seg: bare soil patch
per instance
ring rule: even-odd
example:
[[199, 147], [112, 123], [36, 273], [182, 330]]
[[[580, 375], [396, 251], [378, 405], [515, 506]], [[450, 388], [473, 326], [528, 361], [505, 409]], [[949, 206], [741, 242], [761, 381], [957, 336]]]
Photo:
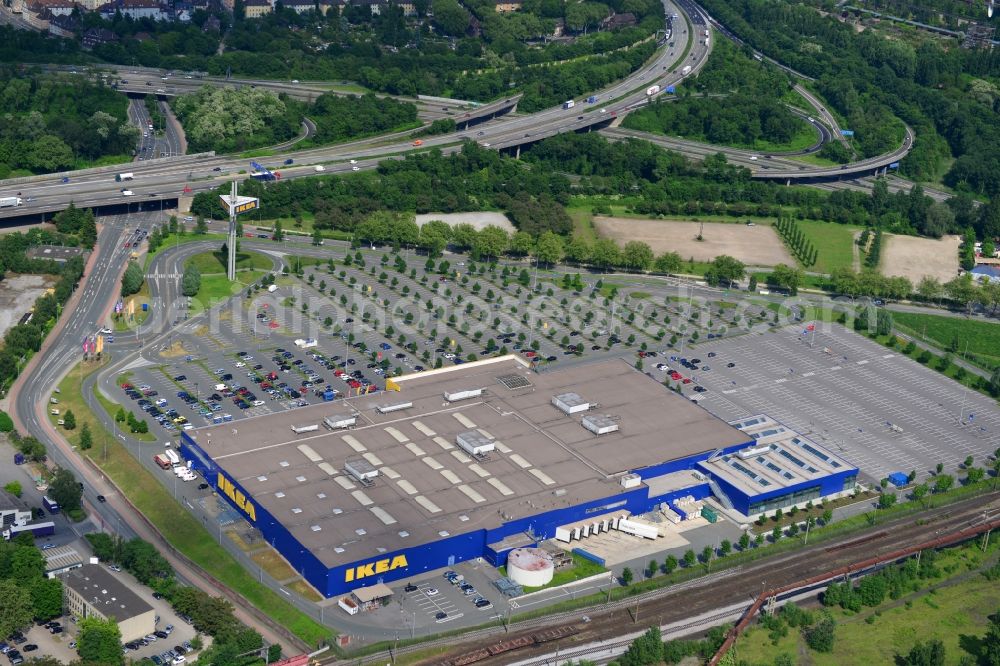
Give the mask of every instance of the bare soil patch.
[[55, 276], [29, 274], [11, 275], [3, 281], [3, 288], [0, 292], [0, 339], [4, 336], [8, 330], [18, 323], [21, 317], [31, 311], [35, 301], [50, 287], [56, 282]]
[[899, 276], [909, 278], [915, 286], [924, 276], [934, 277], [945, 283], [957, 276], [959, 268], [958, 251], [961, 240], [959, 236], [946, 236], [941, 239], [932, 239], [898, 235], [884, 234], [880, 270], [886, 276]]
[[501, 212], [483, 212], [441, 213], [417, 214], [415, 220], [417, 225], [421, 226], [427, 222], [434, 220], [442, 221], [452, 226], [463, 223], [472, 224], [478, 231], [490, 225], [498, 226], [513, 234], [516, 230], [508, 218]]
[[[783, 243], [771, 227], [763, 225], [749, 226], [742, 224], [714, 223], [704, 223], [703, 230], [699, 223], [667, 220], [602, 217], [594, 217], [593, 222], [600, 236], [613, 238], [621, 245], [634, 239], [647, 243], [657, 254], [670, 251], [677, 252], [685, 260], [692, 258], [696, 261], [709, 262], [721, 255], [729, 255], [751, 266], [772, 266], [782, 263], [795, 266], [795, 262], [788, 252]], [[703, 236], [703, 241], [697, 240], [700, 228]]]

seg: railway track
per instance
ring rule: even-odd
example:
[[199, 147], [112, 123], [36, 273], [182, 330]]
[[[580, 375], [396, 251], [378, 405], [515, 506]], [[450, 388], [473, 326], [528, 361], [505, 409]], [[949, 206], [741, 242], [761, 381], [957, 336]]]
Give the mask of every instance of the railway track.
[[[508, 641], [527, 640], [522, 648], [538, 645], [529, 639], [544, 628], [562, 625], [575, 620], [580, 631], [548, 642], [546, 652], [554, 651], [556, 647], [577, 659], [587, 657], [581, 651], [585, 645], [603, 641], [598, 651], [606, 649], [624, 634], [629, 634], [649, 627], [675, 623], [684, 626], [686, 620], [696, 616], [710, 616], [714, 610], [745, 598], [748, 606], [765, 589], [778, 588], [844, 566], [981, 523], [983, 514], [1000, 510], [1000, 492], [992, 492], [944, 507], [929, 510], [885, 522], [875, 534], [861, 536], [850, 535], [835, 543], [824, 542], [777, 558], [766, 558], [707, 577], [585, 609], [563, 612], [549, 617], [509, 624]], [[503, 628], [489, 628], [456, 638], [439, 641], [439, 645], [455, 645], [454, 651], [422, 663], [444, 664], [483, 648], [484, 639], [502, 632]], [[482, 656], [474, 662], [477, 666], [498, 666], [511, 663], [516, 652], [507, 651], [501, 655]], [[588, 622], [580, 624], [584, 613], [590, 618]], [[678, 603], [678, 595], [683, 595], [683, 603]], [[413, 646], [414, 651], [428, 645]], [[704, 619], [695, 623], [704, 627]]]

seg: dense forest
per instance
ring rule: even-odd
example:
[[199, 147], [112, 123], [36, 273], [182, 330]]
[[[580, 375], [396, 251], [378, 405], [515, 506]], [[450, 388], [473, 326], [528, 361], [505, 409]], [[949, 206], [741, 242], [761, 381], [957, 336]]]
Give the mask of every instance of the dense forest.
[[725, 39], [717, 42], [707, 64], [697, 77], [688, 78], [679, 86], [677, 98], [660, 96], [652, 105], [630, 112], [622, 125], [630, 128], [742, 148], [755, 148], [761, 141], [779, 145], [790, 143], [801, 132], [811, 132], [804, 121], [791, 113], [783, 97], [794, 87], [787, 75], [771, 65], [759, 62], [747, 56]]
[[45, 173], [86, 166], [101, 158], [119, 156], [126, 161], [138, 137], [138, 130], [127, 123], [126, 112], [128, 100], [120, 94], [72, 75], [40, 74], [23, 74], [8, 66], [0, 68], [0, 164], [0, 178], [36, 173]]
[[915, 129], [917, 137], [912, 153], [902, 162], [901, 172], [918, 180], [933, 180], [951, 157], [956, 158], [944, 174], [944, 182], [953, 187], [992, 197], [1000, 195], [1000, 115], [996, 95], [972, 95], [980, 80], [1000, 77], [1000, 52], [946, 48], [928, 40], [916, 47], [902, 40], [889, 40], [871, 30], [858, 33], [850, 26], [807, 6], [756, 0], [706, 0], [705, 7], [728, 27], [762, 52], [805, 74], [817, 78], [816, 88], [855, 132], [856, 141], [865, 153], [880, 152], [899, 144], [899, 137], [888, 120], [894, 114]]
[[196, 92], [174, 98], [170, 104], [183, 126], [192, 151], [234, 152], [278, 144], [299, 135], [302, 118], [307, 117], [316, 123], [316, 135], [298, 145], [305, 147], [329, 144], [347, 139], [355, 139], [419, 125], [415, 105], [390, 98], [380, 98], [373, 94], [340, 96], [331, 93], [321, 95], [311, 104], [291, 99], [287, 95], [254, 88], [220, 88], [204, 86]]
[[300, 105], [287, 103], [277, 95], [269, 91], [250, 88], [220, 88], [204, 86], [195, 93], [179, 96], [172, 100], [171, 107], [184, 128], [191, 152], [215, 151], [220, 153], [227, 152], [236, 152], [250, 148], [273, 145], [293, 138], [298, 132], [301, 119]]

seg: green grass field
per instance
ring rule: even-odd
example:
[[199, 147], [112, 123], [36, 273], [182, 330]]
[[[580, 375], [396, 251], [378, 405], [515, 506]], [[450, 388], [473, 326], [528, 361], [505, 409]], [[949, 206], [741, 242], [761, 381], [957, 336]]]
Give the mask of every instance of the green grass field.
[[977, 648], [988, 624], [987, 615], [1000, 611], [1000, 587], [976, 575], [966, 581], [939, 588], [935, 593], [923, 592], [915, 594], [908, 609], [904, 603], [893, 606], [891, 601], [881, 607], [881, 616], [876, 616], [872, 625], [865, 622], [877, 609], [866, 608], [856, 615], [838, 609], [832, 612], [838, 624], [833, 652], [826, 654], [814, 653], [806, 645], [799, 631], [792, 629], [773, 646], [766, 629], [755, 628], [747, 632], [735, 646], [739, 661], [751, 664], [772, 664], [779, 653], [791, 656], [794, 663], [808, 663], [817, 666], [839, 666], [845, 664], [897, 664], [896, 655], [908, 653], [917, 641], [939, 639], [944, 643], [948, 664], [957, 664], [968, 646]]
[[800, 220], [797, 224], [807, 239], [811, 241], [818, 251], [816, 266], [808, 267], [811, 272], [830, 273], [837, 268], [851, 268], [853, 264], [853, 234], [861, 229], [858, 227], [827, 222]]
[[901, 312], [892, 312], [895, 324], [904, 328], [909, 332], [925, 337], [944, 349], [948, 349], [957, 341], [957, 353], [962, 354], [968, 351], [969, 355], [980, 359], [980, 364], [990, 367], [1000, 364], [1000, 323], [986, 321], [917, 313]]
[[237, 279], [235, 283], [229, 281], [225, 273], [208, 275], [203, 275], [201, 279], [201, 287], [196, 297], [192, 299], [191, 315], [196, 314], [220, 302], [240, 293], [248, 286], [260, 280], [268, 272], [260, 270], [246, 270], [237, 273]]
[[[297, 610], [269, 589], [262, 585], [225, 551], [190, 513], [180, 508], [163, 485], [125, 449], [120, 440], [112, 436], [88, 410], [80, 408], [77, 430], [68, 437], [72, 443], [78, 444], [80, 428], [83, 422], [89, 422], [95, 446], [85, 454], [111, 478], [130, 500], [156, 527], [171, 544], [226, 586], [243, 595], [255, 605], [307, 643], [314, 646], [331, 635], [330, 631]], [[80, 390], [81, 370], [73, 369], [60, 385], [60, 402], [84, 405]], [[95, 364], [82, 371], [89, 374], [101, 366]], [[101, 400], [107, 409], [111, 401]]]
[[[196, 254], [189, 258], [186, 265], [194, 265], [203, 276], [214, 274], [225, 273], [227, 258], [223, 253], [217, 251]], [[248, 269], [268, 270], [273, 266], [272, 261], [265, 255], [255, 252], [237, 252], [237, 271]]]

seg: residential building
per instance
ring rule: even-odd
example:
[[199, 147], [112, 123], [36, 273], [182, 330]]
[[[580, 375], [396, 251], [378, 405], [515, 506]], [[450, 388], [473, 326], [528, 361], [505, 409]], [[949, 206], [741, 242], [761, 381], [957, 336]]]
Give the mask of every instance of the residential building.
[[269, 0], [246, 0], [244, 4], [244, 9], [246, 18], [258, 18], [272, 12], [273, 8]]

